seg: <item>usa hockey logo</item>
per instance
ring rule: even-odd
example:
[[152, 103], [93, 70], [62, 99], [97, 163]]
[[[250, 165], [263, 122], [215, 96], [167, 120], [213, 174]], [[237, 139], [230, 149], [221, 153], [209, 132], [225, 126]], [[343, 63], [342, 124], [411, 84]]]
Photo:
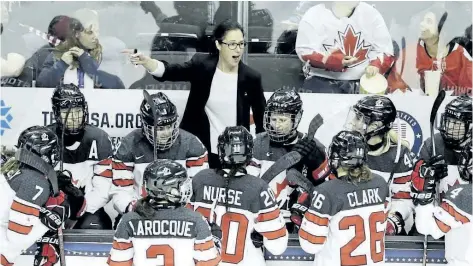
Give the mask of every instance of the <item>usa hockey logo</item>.
[[393, 128], [403, 140], [409, 141], [411, 152], [416, 155], [418, 154], [422, 145], [423, 141], [423, 133], [420, 125], [416, 119], [413, 116], [406, 112], [401, 111], [397, 111], [397, 118], [400, 119], [400, 128], [399, 130], [397, 121], [394, 122]]
[[0, 106], [1, 110], [0, 113], [1, 117], [0, 124], [0, 136], [3, 136], [6, 129], [11, 129], [10, 124], [10, 123], [13, 119], [13, 117], [10, 113], [10, 111], [11, 107], [7, 106], [3, 100], [0, 101]]

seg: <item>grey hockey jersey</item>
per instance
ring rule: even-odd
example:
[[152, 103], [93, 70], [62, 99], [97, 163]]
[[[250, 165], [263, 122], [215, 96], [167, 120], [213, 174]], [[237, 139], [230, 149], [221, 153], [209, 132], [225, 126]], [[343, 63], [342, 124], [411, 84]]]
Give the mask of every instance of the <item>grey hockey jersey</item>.
[[[262, 266], [266, 265], [261, 250], [253, 245], [250, 234], [255, 230], [263, 235], [265, 248], [273, 254], [278, 255], [284, 252], [287, 246], [288, 236], [284, 220], [276, 203], [273, 192], [264, 181], [251, 175], [239, 173], [234, 177], [226, 177], [212, 169], [207, 169], [198, 173], [192, 180], [193, 193], [190, 204], [191, 208], [201, 213], [208, 219], [217, 223], [222, 228], [222, 261], [219, 265], [241, 265]], [[229, 182], [227, 191], [225, 187], [225, 181]]]
[[314, 265], [384, 265], [384, 232], [386, 224], [386, 216], [389, 203], [389, 189], [385, 179], [373, 173], [370, 181], [355, 184], [339, 179], [332, 179], [314, 188], [311, 194], [311, 204], [303, 219], [299, 233], [299, 241], [303, 250], [311, 254], [315, 254]]
[[128, 213], [123, 216], [116, 230], [108, 262], [110, 266], [155, 265], [196, 266], [194, 265], [216, 266], [220, 262], [220, 257], [214, 244], [209, 225], [203, 216], [198, 213], [184, 207], [174, 209], [165, 209], [156, 211], [153, 218], [146, 218], [141, 216], [135, 212]]
[[[142, 133], [141, 129], [136, 129], [122, 139], [113, 157], [113, 161], [105, 163], [102, 170], [110, 174], [113, 180], [113, 184], [110, 193], [115, 207], [118, 212], [123, 213], [130, 202], [133, 200], [146, 195], [143, 185], [143, 174], [146, 166], [154, 160], [153, 147], [148, 140]], [[191, 177], [201, 170], [208, 168], [208, 154], [206, 149], [197, 137], [190, 133], [181, 129], [178, 137], [170, 149], [157, 154], [158, 159], [166, 159], [175, 160], [186, 168], [189, 176]]]
[[[75, 186], [84, 190], [87, 203], [86, 212], [94, 213], [99, 209], [105, 206], [108, 201], [108, 193], [111, 182], [111, 178], [105, 175], [101, 175], [100, 168], [96, 166], [99, 162], [112, 156], [113, 152], [112, 142], [108, 134], [103, 130], [97, 127], [87, 124], [84, 130], [84, 134], [81, 139], [68, 146], [64, 146], [64, 153], [63, 166], [65, 170], [69, 170], [72, 174], [72, 182]], [[55, 123], [47, 126], [54, 132], [57, 132], [57, 124]], [[59, 171], [59, 163], [55, 169]], [[60, 135], [58, 140], [61, 141]]]
[[51, 191], [50, 184], [45, 175], [34, 169], [27, 167], [22, 167], [16, 172], [6, 177], [0, 174], [0, 253], [2, 265], [13, 265], [17, 257], [21, 255], [22, 251], [26, 249], [36, 242], [36, 240], [47, 232], [49, 228], [42, 224], [39, 218], [40, 209], [44, 206], [51, 195]]

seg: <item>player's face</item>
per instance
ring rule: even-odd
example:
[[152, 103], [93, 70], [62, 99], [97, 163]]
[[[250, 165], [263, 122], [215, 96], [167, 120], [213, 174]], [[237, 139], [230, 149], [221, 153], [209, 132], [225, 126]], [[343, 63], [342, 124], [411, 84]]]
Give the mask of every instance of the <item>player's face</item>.
[[450, 118], [445, 118], [447, 119], [446, 126], [446, 134], [451, 138], [455, 140], [461, 140], [465, 135], [466, 128], [464, 122], [460, 120], [458, 120], [454, 118], [448, 117]]
[[[66, 129], [71, 130], [75, 130], [79, 129], [82, 124], [84, 117], [84, 111], [82, 107], [72, 107], [70, 110], [69, 115], [67, 115], [68, 109], [61, 109], [60, 111], [61, 119]], [[67, 116], [67, 120], [66, 122], [66, 118]]]
[[172, 125], [160, 126], [157, 127], [156, 143], [159, 144], [164, 144], [168, 143], [172, 136], [174, 128], [174, 124], [170, 124]]
[[275, 132], [276, 134], [283, 135], [287, 135], [291, 133], [293, 127], [293, 123], [291, 118], [291, 114], [285, 113], [273, 113], [270, 118], [270, 123], [271, 127]]
[[367, 125], [364, 116], [360, 113], [355, 110], [356, 109], [351, 108], [347, 117], [347, 120], [345, 124], [345, 129], [350, 130], [361, 132], [359, 133], [364, 134], [367, 132]]
[[219, 60], [223, 60], [224, 63], [229, 67], [235, 67], [239, 64], [242, 55], [244, 51], [244, 39], [242, 31], [238, 29], [234, 29], [236, 30], [231, 30], [227, 31], [221, 43], [216, 42], [217, 48], [219, 51]]
[[431, 12], [428, 12], [424, 17], [420, 24], [420, 37], [423, 41], [424, 40], [436, 37], [438, 36], [438, 26], [437, 19], [435, 14]]

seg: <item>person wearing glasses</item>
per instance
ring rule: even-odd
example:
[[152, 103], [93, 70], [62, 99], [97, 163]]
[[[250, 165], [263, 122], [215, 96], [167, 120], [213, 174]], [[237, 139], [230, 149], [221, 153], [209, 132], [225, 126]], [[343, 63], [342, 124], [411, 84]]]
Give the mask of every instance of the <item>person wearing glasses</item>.
[[226, 127], [241, 125], [250, 130], [250, 106], [252, 110], [256, 133], [263, 132], [263, 115], [266, 102], [263, 92], [261, 74], [240, 61], [245, 48], [243, 28], [239, 23], [229, 20], [225, 20], [215, 27], [213, 34], [215, 41], [215, 51], [208, 54], [196, 53], [191, 60], [182, 64], [173, 64], [151, 58], [140, 53], [133, 54], [133, 50], [123, 52], [129, 53], [131, 63], [141, 65], [159, 81], [188, 81], [191, 85], [189, 96], [180, 126], [183, 129], [197, 136], [202, 142], [209, 152], [209, 168], [220, 168], [217, 149], [218, 136]]

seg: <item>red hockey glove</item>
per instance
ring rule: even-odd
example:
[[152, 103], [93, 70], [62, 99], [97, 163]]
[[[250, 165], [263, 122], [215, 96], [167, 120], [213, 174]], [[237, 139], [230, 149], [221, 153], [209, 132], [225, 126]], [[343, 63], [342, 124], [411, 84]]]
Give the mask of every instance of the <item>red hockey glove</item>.
[[386, 235], [391, 235], [389, 236], [403, 234], [404, 230], [405, 223], [403, 219], [401, 214], [399, 212], [395, 212], [389, 214], [387, 221], [386, 231]]
[[34, 261], [34, 266], [52, 266], [56, 264], [59, 260], [59, 245], [57, 232], [53, 232], [49, 231], [41, 238], [36, 242], [37, 247], [35, 252]]
[[443, 156], [439, 155], [431, 158], [432, 159], [427, 162], [421, 159], [415, 164], [412, 175], [411, 192], [410, 194], [414, 201], [414, 205], [425, 205], [431, 203], [434, 199], [436, 185], [436, 181], [444, 177], [445, 177], [444, 172], [448, 171], [447, 170]]
[[44, 207], [41, 207], [39, 217], [42, 223], [46, 226], [53, 231], [57, 231], [60, 226], [64, 223], [64, 221], [70, 217], [70, 207], [66, 199], [66, 195], [61, 191], [58, 196], [49, 198]]

